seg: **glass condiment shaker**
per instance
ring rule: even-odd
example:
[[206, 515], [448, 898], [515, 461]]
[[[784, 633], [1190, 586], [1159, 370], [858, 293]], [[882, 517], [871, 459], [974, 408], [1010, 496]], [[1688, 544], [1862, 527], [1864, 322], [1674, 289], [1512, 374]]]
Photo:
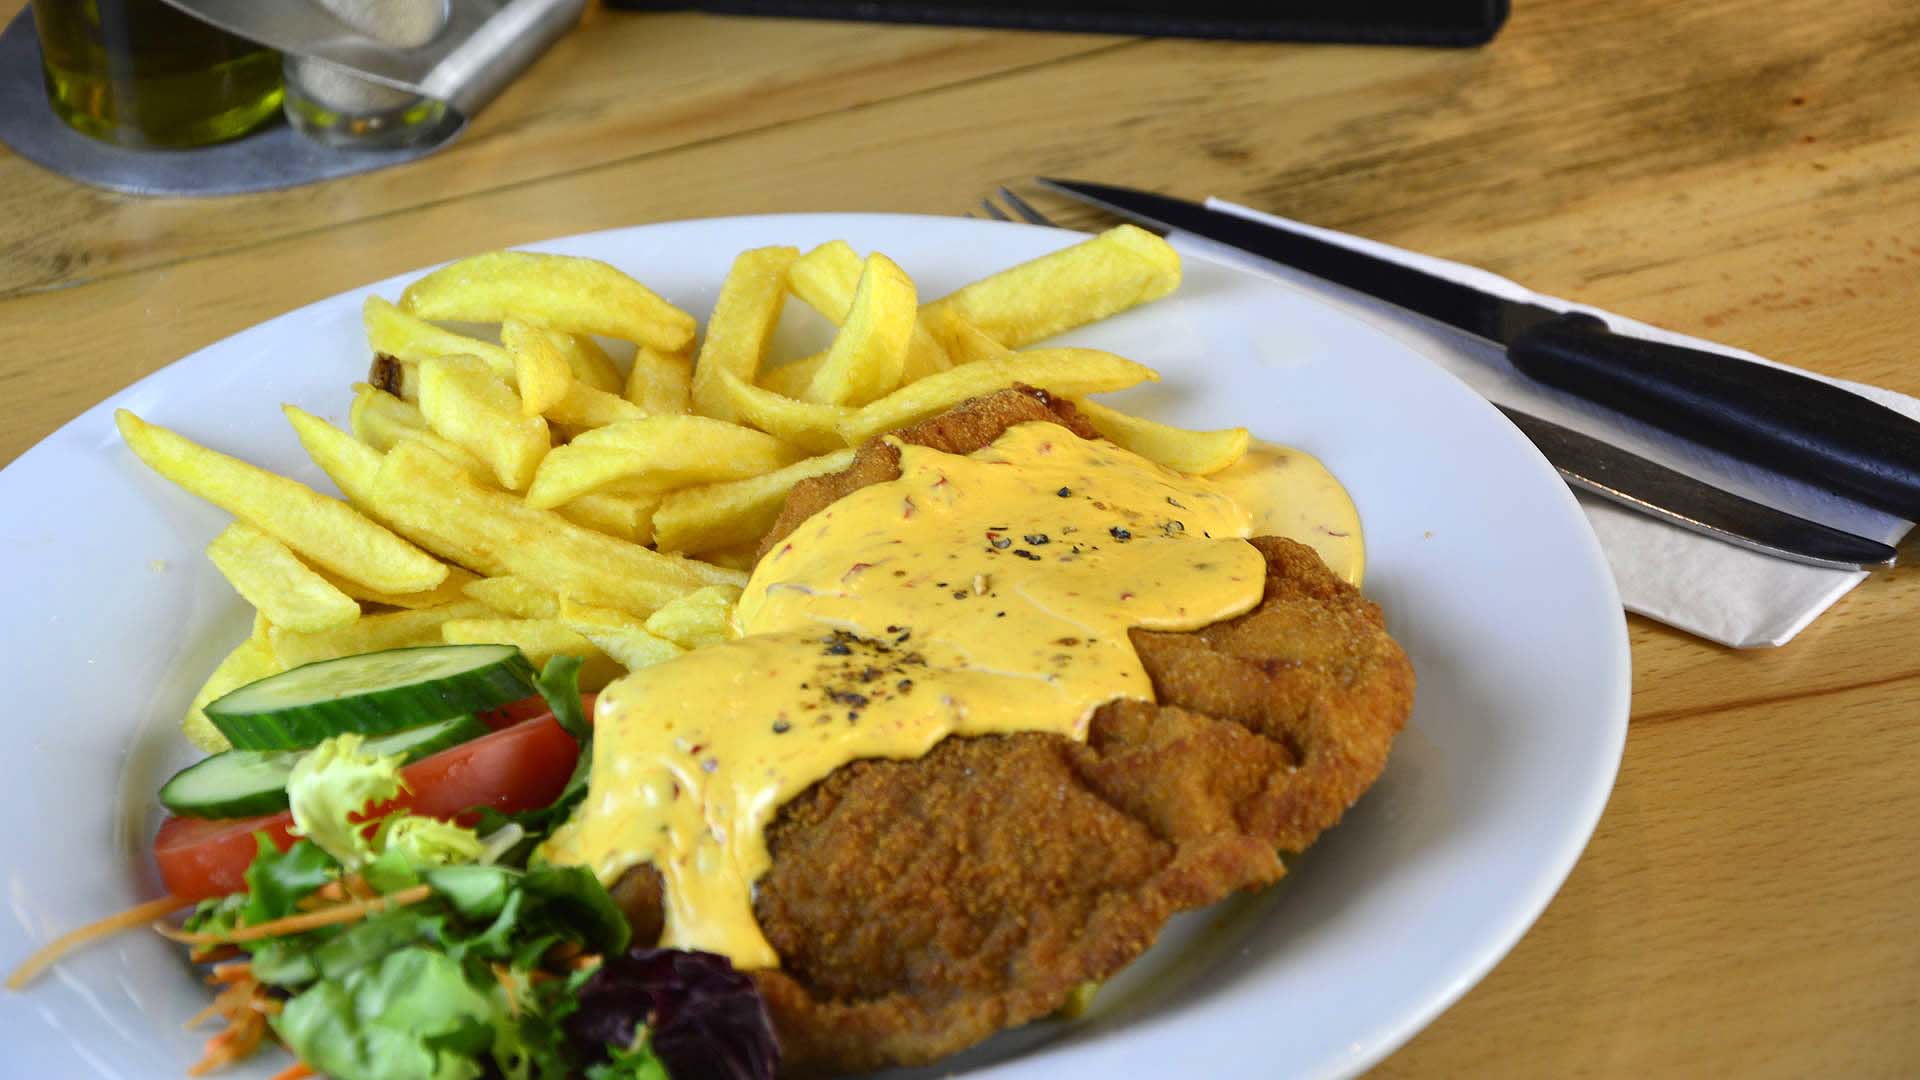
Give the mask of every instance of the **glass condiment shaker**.
[[[290, 123], [303, 134], [333, 147], [381, 149], [412, 145], [439, 137], [447, 114], [445, 103], [369, 80], [326, 60], [288, 54], [285, 60], [285, 111]], [[446, 0], [308, 0], [324, 8], [358, 32], [385, 45], [403, 48], [417, 47], [431, 41], [447, 24]]]

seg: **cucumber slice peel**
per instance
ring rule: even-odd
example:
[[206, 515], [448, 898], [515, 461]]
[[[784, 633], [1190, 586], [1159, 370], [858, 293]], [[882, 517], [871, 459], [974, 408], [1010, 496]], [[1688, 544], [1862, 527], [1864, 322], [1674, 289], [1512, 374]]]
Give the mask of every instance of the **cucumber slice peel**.
[[[307, 751], [230, 750], [205, 759], [177, 773], [159, 791], [159, 800], [170, 811], [178, 815], [201, 818], [239, 818], [278, 812], [288, 807], [286, 784], [294, 768]], [[402, 753], [407, 764], [489, 733], [489, 727], [472, 715], [464, 715], [366, 740], [361, 749], [377, 756]]]
[[535, 693], [535, 670], [514, 646], [483, 644], [431, 646], [388, 650], [310, 663], [242, 686], [204, 706], [204, 713], [237, 750], [295, 750], [310, 747], [329, 737], [345, 733], [377, 735], [497, 707]]

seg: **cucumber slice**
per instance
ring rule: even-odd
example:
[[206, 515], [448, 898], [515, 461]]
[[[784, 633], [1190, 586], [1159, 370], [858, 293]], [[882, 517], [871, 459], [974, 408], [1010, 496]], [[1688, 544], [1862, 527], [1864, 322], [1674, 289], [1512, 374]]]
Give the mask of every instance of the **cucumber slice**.
[[[277, 812], [288, 807], [286, 784], [295, 766], [307, 751], [229, 750], [194, 764], [172, 777], [159, 791], [159, 800], [169, 810], [179, 815], [202, 818], [238, 818]], [[402, 753], [407, 764], [488, 733], [487, 725], [472, 715], [462, 715], [411, 729], [365, 740], [362, 750], [380, 756]]]
[[312, 663], [247, 684], [206, 705], [203, 711], [236, 750], [294, 750], [313, 746], [326, 738], [343, 733], [381, 734], [497, 707], [535, 694], [535, 672], [529, 661], [512, 645], [480, 644], [395, 649]]

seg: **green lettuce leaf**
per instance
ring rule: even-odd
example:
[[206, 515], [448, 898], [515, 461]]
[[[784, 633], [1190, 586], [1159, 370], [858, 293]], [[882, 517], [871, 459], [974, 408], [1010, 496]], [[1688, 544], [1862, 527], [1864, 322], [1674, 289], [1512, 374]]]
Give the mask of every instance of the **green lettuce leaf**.
[[313, 842], [304, 839], [297, 841], [282, 854], [265, 831], [254, 834], [259, 850], [244, 875], [248, 890], [242, 914], [242, 924], [251, 925], [270, 921], [296, 913], [298, 901], [329, 882], [337, 875], [340, 866], [335, 859]]
[[375, 853], [362, 825], [349, 820], [373, 803], [385, 802], [398, 794], [403, 785], [398, 771], [405, 755], [378, 756], [361, 752], [362, 737], [347, 733], [323, 741], [296, 764], [287, 785], [295, 835], [308, 838], [350, 871], [357, 871]]
[[276, 1032], [303, 1062], [338, 1080], [471, 1080], [483, 1074], [477, 1058], [490, 1047], [503, 1005], [498, 992], [487, 994], [469, 983], [460, 965], [443, 953], [424, 947], [409, 947], [387, 954], [378, 964], [358, 968], [338, 979], [325, 979], [288, 1000], [272, 1023]]
[[552, 711], [557, 722], [567, 733], [583, 744], [591, 740], [591, 731], [584, 713], [581, 695], [578, 685], [578, 674], [583, 662], [581, 657], [555, 655], [549, 659], [535, 683], [537, 689]]

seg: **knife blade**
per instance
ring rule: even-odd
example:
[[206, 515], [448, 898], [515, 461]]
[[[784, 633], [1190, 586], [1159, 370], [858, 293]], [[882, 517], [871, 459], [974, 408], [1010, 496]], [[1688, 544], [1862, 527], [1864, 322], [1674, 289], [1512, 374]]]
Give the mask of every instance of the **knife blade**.
[[1527, 436], [1570, 485], [1678, 526], [1769, 555], [1817, 566], [1851, 570], [1893, 566], [1897, 552], [1891, 546], [1830, 527], [1733, 494], [1592, 437], [1496, 402], [1495, 406]]
[[1920, 424], [1852, 392], [1800, 374], [1719, 354], [1614, 333], [1599, 317], [1494, 296], [1472, 287], [1311, 236], [1170, 197], [1109, 185], [1043, 178], [1038, 181], [1056, 192], [1150, 226], [1189, 232], [1292, 267], [1474, 334], [1504, 348], [1511, 363], [1526, 375], [1698, 443], [1909, 520], [1920, 520]]

